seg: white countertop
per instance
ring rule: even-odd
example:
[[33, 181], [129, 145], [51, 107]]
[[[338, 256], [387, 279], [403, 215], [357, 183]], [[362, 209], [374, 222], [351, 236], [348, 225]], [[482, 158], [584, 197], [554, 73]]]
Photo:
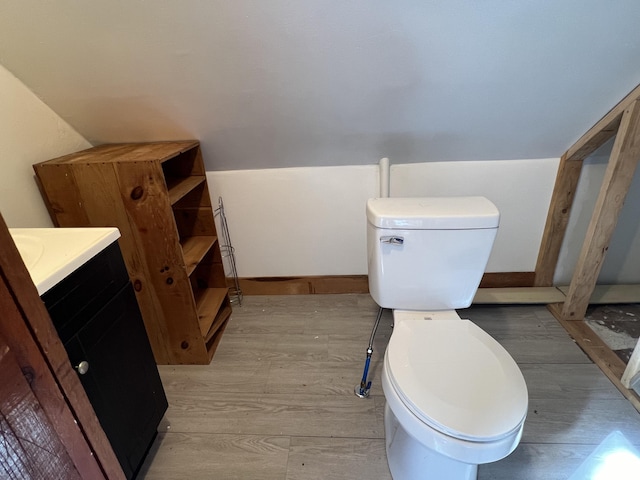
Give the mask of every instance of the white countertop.
[[108, 246], [120, 237], [118, 228], [108, 227], [106, 228], [10, 228], [9, 231], [37, 288], [39, 295], [43, 294]]

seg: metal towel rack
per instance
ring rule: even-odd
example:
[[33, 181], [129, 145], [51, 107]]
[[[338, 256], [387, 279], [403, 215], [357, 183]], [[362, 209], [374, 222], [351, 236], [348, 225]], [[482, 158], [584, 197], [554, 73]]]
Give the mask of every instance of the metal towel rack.
[[220, 244], [220, 249], [224, 265], [226, 260], [225, 270], [233, 280], [233, 286], [229, 291], [230, 300], [232, 304], [236, 303], [242, 305], [242, 293], [239, 282], [235, 258], [235, 252], [231, 242], [229, 230], [224, 208], [222, 197], [218, 197], [218, 208], [213, 212], [219, 217], [220, 227], [220, 233], [222, 240]]

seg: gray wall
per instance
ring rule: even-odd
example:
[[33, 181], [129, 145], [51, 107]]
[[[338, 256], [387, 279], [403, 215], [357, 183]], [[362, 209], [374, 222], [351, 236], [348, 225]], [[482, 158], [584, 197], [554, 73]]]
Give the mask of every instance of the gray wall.
[[432, 161], [556, 158], [640, 81], [640, 3], [636, 0], [521, 0], [513, 3], [502, 0], [401, 0], [393, 2], [373, 0], [178, 0], [76, 1], [6, 0], [0, 3], [0, 61], [91, 143], [195, 137], [203, 142], [208, 171], [275, 167], [373, 164], [386, 155], [401, 163]]

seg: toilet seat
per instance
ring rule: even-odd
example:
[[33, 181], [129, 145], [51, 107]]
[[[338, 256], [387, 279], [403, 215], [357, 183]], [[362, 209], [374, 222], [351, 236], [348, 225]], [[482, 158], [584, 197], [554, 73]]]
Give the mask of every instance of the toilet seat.
[[476, 442], [493, 442], [509, 436], [521, 428], [527, 412], [528, 396], [525, 381], [516, 363], [503, 347], [488, 334], [468, 320], [430, 320], [426, 321], [397, 321], [385, 355], [385, 366], [391, 385], [407, 408], [426, 425], [454, 438]]

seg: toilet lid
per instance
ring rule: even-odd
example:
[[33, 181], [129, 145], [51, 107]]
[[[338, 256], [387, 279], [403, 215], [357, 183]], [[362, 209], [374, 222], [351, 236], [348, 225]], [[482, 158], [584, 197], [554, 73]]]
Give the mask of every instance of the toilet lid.
[[528, 396], [525, 381], [516, 363], [503, 347], [489, 335], [469, 320], [452, 321], [447, 320], [397, 322], [385, 355], [385, 367], [392, 385], [406, 406], [425, 423], [442, 432], [457, 438], [475, 441], [488, 441], [507, 436], [520, 426], [526, 415], [528, 404]]

